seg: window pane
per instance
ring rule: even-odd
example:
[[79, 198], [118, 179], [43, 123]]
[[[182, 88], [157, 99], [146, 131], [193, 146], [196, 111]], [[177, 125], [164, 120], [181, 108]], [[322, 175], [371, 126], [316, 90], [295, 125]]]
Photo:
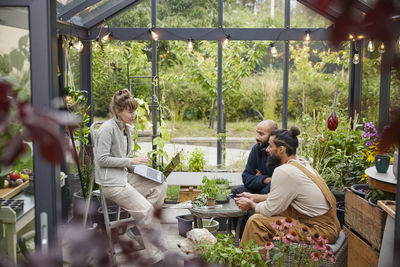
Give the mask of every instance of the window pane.
[[262, 28], [275, 27], [280, 28], [284, 26], [284, 1], [273, 0], [257, 1], [247, 1], [229, 0], [225, 0], [223, 6], [224, 11], [223, 24], [224, 27], [243, 28]]
[[218, 23], [218, 1], [212, 0], [157, 0], [157, 27], [175, 28], [210, 27], [217, 27]]
[[114, 27], [128, 28], [143, 27], [151, 28], [151, 0], [145, 0], [130, 8], [126, 11], [116, 16], [107, 22], [107, 26]]
[[2, 36], [2, 40], [0, 43], [0, 76], [13, 84], [14, 88], [18, 90], [21, 97], [25, 99], [29, 99], [31, 94], [30, 81], [30, 54], [29, 41], [28, 18], [28, 9], [24, 7], [5, 7], [0, 9], [0, 15], [1, 19], [0, 28], [0, 36]]
[[334, 23], [325, 18], [307, 7], [296, 1], [292, 1], [291, 5], [290, 16], [290, 21], [291, 27], [296, 28], [324, 28], [328, 27]]

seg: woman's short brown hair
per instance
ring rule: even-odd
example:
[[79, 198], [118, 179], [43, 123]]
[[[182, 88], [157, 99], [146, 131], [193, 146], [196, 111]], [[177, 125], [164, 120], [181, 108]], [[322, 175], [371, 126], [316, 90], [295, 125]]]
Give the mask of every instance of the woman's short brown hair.
[[112, 98], [110, 105], [110, 110], [115, 114], [117, 110], [121, 112], [127, 108], [131, 111], [135, 111], [137, 109], [138, 105], [137, 101], [135, 100], [128, 89], [123, 89], [115, 92]]

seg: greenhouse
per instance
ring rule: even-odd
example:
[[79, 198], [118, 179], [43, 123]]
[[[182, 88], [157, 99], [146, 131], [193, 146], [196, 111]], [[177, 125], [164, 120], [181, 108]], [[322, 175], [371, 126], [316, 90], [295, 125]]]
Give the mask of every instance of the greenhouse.
[[0, 115], [0, 223], [1, 227], [0, 256], [5, 266], [33, 265], [130, 266], [206, 266], [215, 264], [234, 266], [400, 266], [400, 230], [398, 189], [400, 101], [400, 4], [393, 0], [64, 0], [51, 1], [5, 0], [0, 2]]

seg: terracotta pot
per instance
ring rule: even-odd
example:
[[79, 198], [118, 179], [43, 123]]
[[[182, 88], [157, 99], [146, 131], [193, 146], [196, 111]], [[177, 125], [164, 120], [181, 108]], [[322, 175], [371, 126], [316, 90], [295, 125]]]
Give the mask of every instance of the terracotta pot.
[[213, 207], [216, 206], [216, 199], [208, 199], [207, 202], [209, 207]]

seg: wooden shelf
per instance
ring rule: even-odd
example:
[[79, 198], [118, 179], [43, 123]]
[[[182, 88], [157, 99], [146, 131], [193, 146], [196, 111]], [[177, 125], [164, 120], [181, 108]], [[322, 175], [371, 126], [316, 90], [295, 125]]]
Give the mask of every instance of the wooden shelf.
[[2, 188], [0, 190], [0, 199], [9, 199], [21, 192], [24, 189], [29, 186], [29, 181], [25, 181], [25, 182], [16, 187]]

